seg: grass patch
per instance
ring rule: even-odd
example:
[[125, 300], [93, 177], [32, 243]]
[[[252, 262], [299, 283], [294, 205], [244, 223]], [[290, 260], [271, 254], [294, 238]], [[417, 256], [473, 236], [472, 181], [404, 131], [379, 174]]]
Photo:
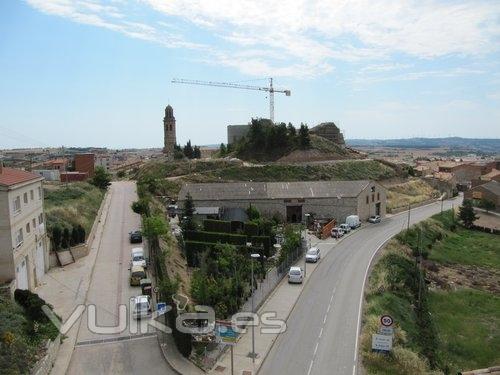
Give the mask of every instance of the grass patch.
[[65, 185], [47, 185], [44, 192], [44, 203], [47, 223], [47, 227], [51, 228], [56, 225], [63, 227], [82, 225], [85, 229], [87, 234], [89, 233], [103, 198], [104, 192], [96, 187], [86, 182], [76, 182]]
[[440, 341], [440, 352], [452, 375], [460, 371], [469, 370], [498, 365], [500, 361], [500, 297], [483, 291], [468, 289], [464, 289], [453, 292], [431, 292], [429, 298], [431, 310], [437, 329]]
[[439, 192], [423, 180], [417, 179], [412, 179], [412, 180], [399, 184], [388, 187], [387, 198], [387, 208], [389, 212], [396, 209], [420, 203], [431, 199], [435, 199], [440, 196]]
[[490, 268], [500, 269], [500, 240], [497, 236], [482, 232], [468, 230], [458, 226], [455, 232], [449, 232], [446, 241], [439, 242], [434, 245], [429, 255], [429, 259], [444, 264], [456, 264], [471, 265]]

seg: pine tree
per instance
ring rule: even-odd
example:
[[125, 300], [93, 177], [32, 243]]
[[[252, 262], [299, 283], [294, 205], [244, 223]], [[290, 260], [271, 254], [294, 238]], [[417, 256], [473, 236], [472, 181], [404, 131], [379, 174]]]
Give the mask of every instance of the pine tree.
[[478, 218], [475, 214], [473, 207], [473, 203], [470, 199], [465, 199], [459, 209], [459, 217], [467, 228], [471, 228], [474, 222]]

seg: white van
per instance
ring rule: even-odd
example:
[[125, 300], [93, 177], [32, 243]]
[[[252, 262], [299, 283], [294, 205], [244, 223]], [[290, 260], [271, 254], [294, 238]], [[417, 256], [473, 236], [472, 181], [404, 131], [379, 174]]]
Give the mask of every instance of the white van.
[[140, 266], [144, 268], [146, 268], [147, 267], [146, 260], [144, 256], [144, 251], [142, 247], [137, 247], [139, 248], [133, 248], [131, 251], [131, 265], [134, 266]]
[[148, 296], [144, 295], [140, 295], [140, 296], [133, 297], [133, 316], [135, 319], [148, 318], [150, 317], [152, 313], [151, 298]]
[[360, 220], [358, 215], [351, 215], [346, 217], [345, 224], [349, 225], [352, 229], [358, 228], [361, 224]]

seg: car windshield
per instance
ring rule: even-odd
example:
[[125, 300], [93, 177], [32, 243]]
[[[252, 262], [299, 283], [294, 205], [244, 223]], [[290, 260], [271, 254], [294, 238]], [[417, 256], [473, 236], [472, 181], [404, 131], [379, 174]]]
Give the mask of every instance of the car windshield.
[[140, 261], [144, 260], [144, 259], [143, 255], [139, 254], [133, 256], [133, 261]]
[[316, 255], [317, 251], [316, 249], [310, 249], [309, 251], [308, 249], [307, 255]]
[[146, 302], [141, 302], [136, 304], [136, 310], [139, 311], [147, 311], [148, 309], [148, 303]]
[[300, 275], [301, 273], [301, 271], [299, 270], [291, 270], [290, 273], [292, 275]]

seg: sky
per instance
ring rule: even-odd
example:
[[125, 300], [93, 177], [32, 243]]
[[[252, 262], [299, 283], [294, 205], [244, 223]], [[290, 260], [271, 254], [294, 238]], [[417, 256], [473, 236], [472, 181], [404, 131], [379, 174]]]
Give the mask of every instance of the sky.
[[257, 117], [269, 117], [269, 101], [266, 92], [176, 84], [170, 81], [175, 78], [230, 82], [267, 87], [269, 77], [274, 77], [275, 87], [291, 90], [291, 96], [275, 94], [275, 120], [299, 125], [302, 121], [312, 127], [322, 122], [333, 121], [342, 129], [347, 139], [360, 138], [371, 139], [454, 136], [484, 138], [500, 138], [500, 1], [488, 0], [439, 1], [429, 0], [285, 0], [35, 0], [0, 2], [0, 148], [63, 146], [93, 146], [116, 148], [162, 147], [164, 107], [171, 103], [176, 118], [178, 142], [182, 144], [189, 140], [198, 145], [226, 143], [226, 125], [244, 124]]

